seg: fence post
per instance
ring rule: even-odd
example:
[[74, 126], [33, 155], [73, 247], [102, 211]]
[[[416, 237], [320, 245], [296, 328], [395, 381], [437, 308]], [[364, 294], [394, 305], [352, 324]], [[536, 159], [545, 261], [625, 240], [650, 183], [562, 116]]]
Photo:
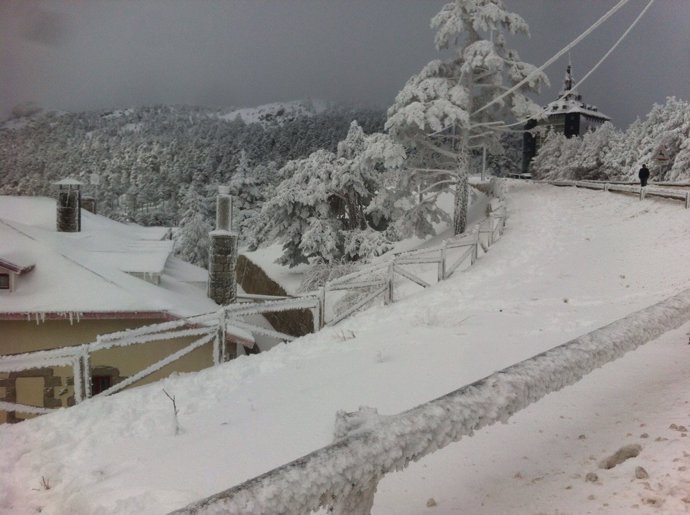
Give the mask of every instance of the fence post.
[[374, 498], [378, 484], [378, 479], [374, 479], [371, 483], [363, 486], [354, 483], [351, 490], [344, 495], [335, 500], [328, 511], [329, 515], [370, 515], [374, 502]]
[[645, 195], [646, 191], [644, 187], [640, 187], [640, 200], [644, 200], [645, 199]]
[[326, 284], [320, 289], [318, 298], [319, 302], [319, 329], [321, 329], [325, 326], [326, 320], [325, 321], [326, 316], [325, 312], [326, 302]]
[[494, 229], [495, 231], [494, 222], [494, 216], [492, 212], [488, 217], [489, 227], [488, 243], [487, 244], [488, 248], [494, 244]]
[[213, 355], [214, 365], [218, 365], [226, 361], [226, 311], [222, 307], [218, 312], [218, 328], [216, 336], [214, 340], [214, 357]]
[[82, 389], [83, 382], [82, 361], [80, 357], [76, 357], [73, 362], [73, 376], [74, 390], [75, 404], [79, 404], [84, 400], [83, 393], [83, 387]]
[[609, 183], [605, 183], [604, 186], [603, 192], [604, 190], [604, 192], [608, 192], [609, 190]]
[[685, 208], [688, 209], [690, 208], [690, 191], [688, 192], [686, 192], [685, 203]]
[[438, 264], [438, 273], [437, 278], [438, 282], [439, 282], [445, 279], [446, 269], [447, 244], [447, 239], [442, 246], [440, 253], [440, 260]]
[[312, 332], [314, 333], [318, 332], [321, 328], [322, 311], [321, 294], [321, 290], [320, 288], [315, 297], [314, 297], [317, 301], [316, 306], [311, 309], [312, 317]]
[[91, 370], [90, 361], [90, 356], [88, 350], [85, 349], [82, 354], [80, 358], [82, 362], [83, 386], [84, 386], [83, 393], [85, 399], [92, 398]]
[[475, 263], [478, 258], [479, 239], [480, 237], [480, 228], [478, 225], [475, 232], [475, 242], [473, 248], [471, 259], [471, 266]]
[[384, 305], [390, 305], [393, 301], [393, 291], [394, 269], [394, 261], [392, 261], [388, 268], [388, 287], [385, 294], [384, 299]]
[[[379, 481], [382, 477], [382, 472], [372, 471], [369, 473], [365, 473], [350, 482], [346, 490], [334, 496], [328, 506], [328, 515], [370, 515]], [[360, 407], [358, 411], [354, 412], [337, 411], [336, 416], [334, 438], [335, 442], [353, 434], [367, 424], [375, 424], [381, 419], [376, 409], [368, 407]]]

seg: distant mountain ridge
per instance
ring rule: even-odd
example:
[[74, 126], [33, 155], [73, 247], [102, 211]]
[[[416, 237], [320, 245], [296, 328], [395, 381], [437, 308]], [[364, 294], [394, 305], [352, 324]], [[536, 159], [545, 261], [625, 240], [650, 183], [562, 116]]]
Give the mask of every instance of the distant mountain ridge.
[[308, 99], [310, 100], [302, 100], [286, 102], [277, 102], [265, 104], [256, 107], [235, 109], [219, 113], [219, 118], [230, 121], [240, 118], [247, 124], [254, 123], [280, 123], [288, 120], [292, 120], [301, 116], [312, 116], [323, 112], [333, 108], [336, 105], [325, 101]]

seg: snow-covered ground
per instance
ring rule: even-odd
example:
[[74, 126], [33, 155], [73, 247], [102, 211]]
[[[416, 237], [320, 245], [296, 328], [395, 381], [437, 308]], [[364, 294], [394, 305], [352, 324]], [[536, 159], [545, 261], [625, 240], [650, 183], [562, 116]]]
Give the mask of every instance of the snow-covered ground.
[[[679, 203], [606, 193], [513, 182], [508, 193], [509, 222], [504, 236], [471, 268], [425, 291], [411, 284], [395, 291], [408, 296], [388, 307], [377, 306], [337, 326], [253, 357], [243, 357], [217, 368], [173, 378], [16, 425], [0, 427], [0, 510], [4, 513], [161, 514], [241, 482], [332, 442], [336, 410], [356, 411], [360, 405], [376, 407], [381, 414], [394, 414], [429, 400], [690, 287], [690, 212]], [[404, 471], [386, 476], [379, 486], [374, 514], [623, 513], [690, 513], [690, 415], [690, 324], [685, 325], [518, 413], [507, 424], [489, 427], [420, 461]], [[606, 471], [597, 464], [626, 444], [641, 444], [640, 455]], [[174, 436], [172, 408], [162, 389], [176, 397], [183, 434]], [[650, 477], [637, 480], [635, 468], [643, 467]]]

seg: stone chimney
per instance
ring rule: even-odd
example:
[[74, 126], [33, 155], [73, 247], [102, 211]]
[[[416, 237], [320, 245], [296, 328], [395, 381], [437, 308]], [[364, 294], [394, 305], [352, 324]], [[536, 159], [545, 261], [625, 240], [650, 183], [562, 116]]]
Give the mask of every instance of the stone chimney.
[[67, 178], [55, 183], [58, 187], [57, 211], [56, 226], [58, 232], [80, 232], [81, 228], [81, 189], [82, 183], [76, 180]]
[[238, 234], [232, 230], [232, 198], [229, 194], [229, 188], [225, 186], [220, 186], [217, 200], [216, 223], [216, 229], [210, 232], [210, 246], [208, 271], [209, 275], [207, 296], [220, 305], [227, 305], [237, 301], [237, 286], [235, 274], [238, 246]]

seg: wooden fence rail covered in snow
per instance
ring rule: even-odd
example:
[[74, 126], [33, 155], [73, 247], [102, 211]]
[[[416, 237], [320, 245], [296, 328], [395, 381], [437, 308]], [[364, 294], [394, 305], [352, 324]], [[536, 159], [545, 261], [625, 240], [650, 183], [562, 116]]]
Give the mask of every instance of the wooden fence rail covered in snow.
[[642, 201], [647, 197], [657, 197], [683, 201], [686, 209], [690, 208], [690, 191], [680, 189], [678, 186], [685, 186], [683, 184], [649, 185], [645, 187], [628, 183], [621, 183], [602, 181], [580, 181], [561, 180], [557, 181], [545, 181], [549, 184], [556, 186], [571, 186], [581, 188], [618, 192], [637, 194]]
[[378, 483], [385, 474], [405, 468], [408, 464], [440, 449], [464, 436], [471, 436], [476, 430], [499, 421], [504, 422], [512, 415], [548, 394], [578, 381], [595, 369], [650, 341], [690, 321], [690, 290], [686, 290], [662, 302], [629, 315], [608, 325], [504, 369], [434, 400], [397, 415], [379, 416], [373, 408], [362, 408], [354, 413], [339, 412], [336, 417], [336, 438], [333, 443], [298, 459], [233, 487], [174, 511], [171, 515], [212, 514], [221, 513], [231, 515], [305, 514], [323, 508], [336, 515], [365, 515], [370, 513]]

